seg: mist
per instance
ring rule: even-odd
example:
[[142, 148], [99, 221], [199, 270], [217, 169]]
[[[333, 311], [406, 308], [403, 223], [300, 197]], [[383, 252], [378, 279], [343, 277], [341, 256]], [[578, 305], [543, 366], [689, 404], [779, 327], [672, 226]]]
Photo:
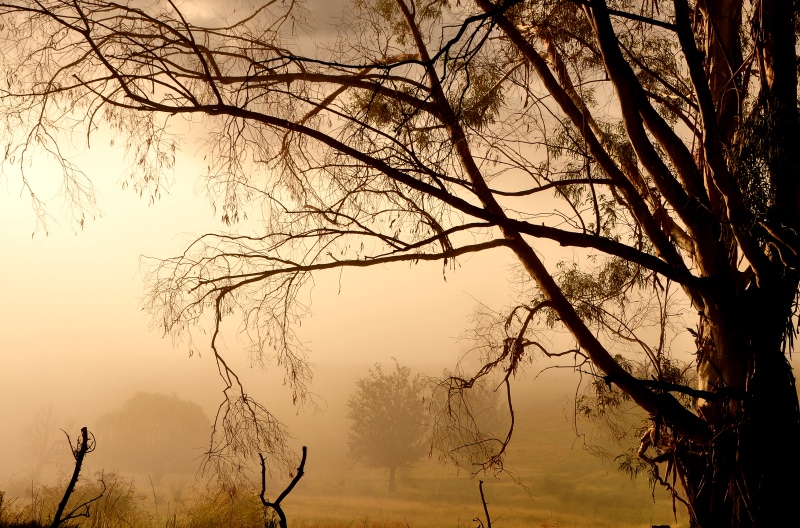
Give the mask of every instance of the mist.
[[[486, 474], [444, 463], [435, 452], [399, 472], [397, 493], [388, 493], [386, 470], [364, 467], [347, 457], [347, 400], [373, 364], [392, 365], [393, 357], [416, 373], [436, 377], [462, 363], [471, 367], [467, 335], [472, 315], [484, 305], [503, 308], [513, 287], [508, 276], [485, 271], [512, 265], [481, 255], [458, 262], [455, 268], [424, 264], [318, 275], [307, 299], [311, 313], [297, 330], [310, 351], [308, 359], [315, 367], [308, 400], [294, 406], [280, 368], [252, 366], [245, 337], [226, 337], [221, 349], [251, 395], [263, 403], [292, 432], [291, 448], [309, 447], [305, 474], [283, 506], [292, 521], [408, 523], [413, 526], [470, 525], [482, 512], [477, 480], [481, 480], [497, 526], [543, 525], [558, 526], [639, 526], [653, 519], [669, 519], [671, 505], [663, 496], [652, 502], [646, 479], [629, 480], [610, 459], [590, 453], [603, 439], [590, 423], [573, 424], [573, 403], [578, 380], [572, 372], [542, 371], [548, 364], [529, 364], [514, 385], [517, 423], [504, 474]], [[1, 349], [5, 351], [1, 400], [3, 405], [1, 489], [19, 505], [31, 500], [38, 486], [62, 487], [74, 464], [64, 432], [74, 439], [83, 425], [96, 435], [96, 451], [88, 455], [81, 481], [89, 482], [102, 471], [134, 485], [149, 511], [188, 510], [208, 492], [208, 476], [199, 473], [210, 436], [172, 433], [171, 444], [183, 444], [185, 465], [157, 476], [107, 451], [114, 444], [102, 427], [104, 418], [118, 412], [139, 393], [158, 395], [198, 405], [210, 425], [222, 400], [222, 385], [202, 332], [193, 348], [155, 333], [140, 306], [144, 288], [140, 254], [163, 257], [176, 253], [193, 234], [220, 228], [209, 205], [191, 189], [192, 164], [185, 161], [170, 193], [149, 206], [100, 173], [97, 178], [102, 213], [77, 232], [60, 224], [47, 235], [34, 233], [25, 204], [13, 191], [2, 196], [2, 243], [7, 252], [0, 271], [6, 282]], [[288, 475], [271, 475], [268, 487], [274, 494], [289, 482]], [[36, 437], [49, 443], [50, 456], [34, 450]], [[144, 426], [137, 434], [143, 440], [153, 433]], [[258, 467], [250, 472], [257, 492]]]
[[[393, 358], [424, 376], [437, 376], [469, 359], [470, 343], [464, 339], [473, 313], [483, 305], [504, 307], [512, 287], [509, 277], [485, 271], [511, 265], [481, 256], [459, 261], [455, 268], [426, 264], [318, 275], [307, 300], [312, 314], [303, 321], [298, 333], [308, 346], [315, 373], [308, 401], [294, 406], [280, 369], [252, 367], [245, 337], [226, 338], [221, 349], [251, 395], [265, 404], [292, 432], [292, 449], [309, 448], [305, 474], [283, 505], [292, 522], [408, 523], [412, 526], [468, 526], [483, 513], [477, 483], [480, 478], [497, 526], [640, 526], [652, 519], [669, 519], [671, 506], [663, 496], [652, 502], [646, 479], [629, 480], [609, 459], [589, 453], [601, 437], [588, 422], [573, 428], [573, 404], [577, 379], [572, 373], [550, 371], [537, 375], [547, 364], [529, 364], [514, 385], [517, 423], [504, 474], [485, 474], [443, 463], [435, 452], [399, 472], [397, 493], [388, 493], [386, 470], [363, 467], [347, 457], [347, 399], [373, 364], [391, 365]], [[78, 233], [65, 226], [31, 236], [32, 224], [24, 222], [26, 206], [12, 191], [3, 196], [3, 245], [7, 252], [0, 271], [7, 281], [0, 348], [5, 351], [1, 400], [4, 419], [0, 488], [19, 505], [65, 482], [73, 463], [64, 431], [75, 438], [81, 425], [96, 433], [96, 451], [88, 455], [81, 482], [89, 482], [102, 471], [134, 486], [147, 512], [188, 511], [208, 495], [208, 481], [199, 471], [209, 438], [172, 433], [171, 443], [185, 445], [184, 459], [192, 464], [157, 476], [106, 451], [115, 444], [101, 427], [105, 417], [117, 412], [140, 392], [197, 404], [211, 424], [222, 399], [222, 384], [201, 332], [190, 356], [187, 342], [174, 342], [154, 332], [140, 305], [143, 288], [140, 255], [170, 256], [195, 233], [220, 228], [205, 200], [192, 192], [190, 162], [169, 195], [149, 206], [99, 174], [102, 213]], [[46, 437], [54, 453], [44, 458], [33, 450], [35, 436]], [[290, 479], [285, 475], [270, 475], [268, 489], [274, 496]], [[151, 433], [145, 426], [138, 433], [142, 445]], [[258, 468], [252, 467], [251, 474], [257, 492]]]
[[[6, 177], [0, 190], [0, 275], [3, 281], [0, 342], [3, 360], [0, 394], [4, 424], [0, 438], [0, 485], [6, 507], [45, 510], [60, 497], [75, 464], [70, 450], [83, 426], [95, 435], [79, 480], [86, 498], [96, 491], [102, 478], [109, 496], [130, 504], [125, 513], [143, 524], [175, 526], [179, 517], [202, 527], [226, 518], [225, 525], [234, 526], [233, 514], [260, 522], [260, 470], [257, 459], [246, 462], [250, 486], [240, 485], [236, 493], [221, 493], [214, 476], [203, 463], [225, 388], [204, 330], [193, 328], [190, 340], [161, 335], [143, 307], [152, 261], [178, 254], [200, 234], [227, 229], [196, 182], [205, 169], [201, 156], [180, 155], [169, 190], [151, 203], [122, 186], [118, 173], [120, 151], [102, 144], [84, 152], [74, 161], [87, 168], [99, 202], [81, 228], [69, 220], [57, 185], [48, 181], [49, 166], [36, 166], [38, 190], [57, 213], [46, 231], [38, 226], [18, 180]], [[302, 477], [282, 504], [292, 526], [436, 527], [487, 524], [479, 488], [480, 480], [494, 527], [624, 527], [675, 522], [672, 500], [659, 490], [653, 495], [645, 475], [633, 479], [618, 470], [617, 456], [631, 446], [616, 444], [593, 423], [576, 420], [574, 404], [582, 378], [571, 369], [553, 369], [558, 364], [542, 360], [528, 363], [513, 378], [515, 428], [502, 471], [483, 472], [474, 466], [460, 467], [432, 449], [411, 466], [399, 469], [396, 492], [388, 491], [388, 469], [364, 466], [348, 455], [348, 400], [375, 363], [388, 367], [395, 361], [429, 379], [457, 369], [474, 370], [479, 361], [469, 337], [477, 311], [505, 309], [517, 290], [512, 255], [501, 253], [460, 258], [453, 264], [421, 263], [319, 273], [300, 299], [309, 311], [296, 328], [314, 371], [307, 398], [295, 402], [284, 371], [272, 362], [262, 366], [250, 355], [248, 338], [240, 333], [241, 320], [226, 319], [219, 349], [250, 397], [264, 405], [290, 432], [289, 447], [298, 454], [305, 445], [308, 455]], [[266, 475], [266, 494], [274, 499], [292, 480], [294, 472], [273, 470]], [[240, 234], [258, 233], [259, 219], [256, 213], [233, 228]], [[564, 255], [553, 243], [539, 245], [550, 264]], [[164, 411], [171, 405], [193, 419], [185, 424]], [[134, 420], [130, 406], [142, 400], [151, 401]], [[339, 15], [334, 3], [320, 3], [333, 21]], [[553, 346], [569, 349], [569, 338], [554, 336]], [[197, 6], [197, 16], [213, 16]], [[336, 32], [331, 24], [326, 39]]]

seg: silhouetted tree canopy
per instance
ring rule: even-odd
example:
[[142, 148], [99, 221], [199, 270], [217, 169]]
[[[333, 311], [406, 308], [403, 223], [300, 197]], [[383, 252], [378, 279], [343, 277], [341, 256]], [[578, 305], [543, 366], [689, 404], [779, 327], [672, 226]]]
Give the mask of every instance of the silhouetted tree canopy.
[[423, 382], [419, 375], [412, 376], [411, 370], [395, 362], [394, 371], [387, 374], [379, 363], [374, 366], [366, 377], [359, 379], [356, 384], [357, 388], [348, 401], [348, 417], [351, 421], [348, 445], [350, 457], [369, 466], [389, 469], [389, 491], [396, 491], [396, 469], [408, 467], [421, 458], [426, 451], [425, 434], [427, 429], [425, 408], [422, 400]]
[[97, 451], [97, 460], [110, 469], [118, 469], [131, 473], [146, 473], [157, 483], [167, 473], [196, 473], [208, 447], [212, 424], [197, 404], [182, 400], [174, 395], [153, 394], [140, 392], [124, 403], [120, 409], [106, 414], [97, 421], [96, 436], [102, 448]]
[[[508, 389], [525, 362], [538, 356], [559, 357], [593, 379], [578, 409], [610, 421], [630, 404], [649, 417], [632, 456], [688, 510], [694, 526], [776, 526], [793, 515], [800, 472], [800, 409], [788, 356], [794, 341], [800, 273], [800, 126], [797, 107], [797, 3], [793, 0], [594, 0], [346, 1], [337, 36], [315, 46], [312, 15], [302, 2], [216, 3], [217, 18], [186, 15], [173, 1], [1, 0], [4, 85], [0, 88], [6, 161], [22, 167], [22, 182], [41, 212], [27, 169], [33, 153], [49, 153], [62, 163], [65, 194], [75, 203], [91, 203], [91, 188], [64, 154], [67, 142], [109, 128], [127, 148], [133, 169], [127, 183], [141, 193], [157, 195], [174, 160], [179, 127], [201, 117], [210, 194], [223, 220], [231, 225], [253, 208], [265, 216], [261, 234], [208, 233], [152, 269], [147, 304], [164, 332], [183, 335], [211, 314], [211, 345], [227, 390], [218, 418], [219, 461], [263, 451], [279, 462], [290, 460], [281, 426], [264, 407], [250, 399], [216, 347], [222, 317], [237, 316], [253, 342], [253, 358], [283, 365], [294, 399], [303, 399], [311, 375], [305, 349], [293, 331], [307, 308], [297, 300], [316, 271], [435, 260], [447, 265], [472, 252], [506, 252], [519, 261], [520, 288], [508, 311], [485, 318], [475, 332], [484, 366], [448, 380], [455, 387], [470, 387], [479, 378], [498, 372]], [[677, 335], [692, 335], [695, 357], [683, 359], [669, 347]], [[549, 329], [568, 331], [575, 345], [555, 349], [544, 336]]]

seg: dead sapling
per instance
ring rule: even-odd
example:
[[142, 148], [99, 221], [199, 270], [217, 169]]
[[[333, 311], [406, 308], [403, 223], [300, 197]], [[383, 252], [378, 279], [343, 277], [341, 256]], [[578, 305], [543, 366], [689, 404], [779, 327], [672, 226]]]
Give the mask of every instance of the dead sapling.
[[102, 489], [98, 495], [91, 499], [82, 502], [76, 506], [66, 514], [64, 513], [68, 502], [74, 490], [80, 474], [84, 460], [87, 454], [95, 450], [96, 444], [95, 437], [89, 433], [87, 427], [82, 427], [80, 436], [77, 440], [73, 449], [72, 446], [72, 441], [68, 434], [65, 432], [72, 451], [75, 462], [73, 473], [50, 526], [50, 528], [56, 528], [73, 519], [81, 517], [89, 517], [90, 513], [90, 504], [102, 498], [106, 490], [105, 481], [101, 478]]
[[264, 508], [265, 520], [265, 528], [274, 528], [274, 519], [267, 519], [268, 508], [274, 510], [278, 517], [278, 524], [280, 528], [287, 528], [287, 519], [281, 505], [282, 500], [290, 493], [304, 474], [304, 467], [307, 456], [307, 446], [302, 446], [302, 457], [296, 473], [290, 483], [274, 502], [270, 502], [265, 498], [266, 486], [266, 465], [264, 457], [260, 452], [259, 455], [261, 466], [261, 476], [262, 484], [260, 496], [261, 501]]
[[483, 481], [479, 479], [479, 489], [481, 501], [483, 508], [486, 520], [485, 526], [483, 522], [478, 516], [472, 520], [478, 523], [478, 528], [491, 528], [492, 525], [487, 503], [485, 499], [483, 488]]

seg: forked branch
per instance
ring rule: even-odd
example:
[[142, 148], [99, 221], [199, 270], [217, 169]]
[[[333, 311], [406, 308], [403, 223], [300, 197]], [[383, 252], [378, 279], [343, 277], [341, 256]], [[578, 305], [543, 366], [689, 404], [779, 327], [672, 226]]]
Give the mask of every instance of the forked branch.
[[[304, 468], [307, 456], [307, 446], [302, 446], [302, 457], [296, 473], [290, 483], [278, 497], [274, 502], [268, 501], [265, 496], [266, 490], [266, 474], [267, 470], [266, 463], [264, 456], [259, 452], [259, 456], [261, 467], [261, 479], [262, 485], [260, 495], [260, 499], [265, 510], [265, 516], [268, 508], [274, 510], [278, 516], [280, 528], [287, 528], [287, 519], [281, 505], [282, 500], [292, 491], [304, 474]], [[265, 527], [269, 525], [265, 518]]]

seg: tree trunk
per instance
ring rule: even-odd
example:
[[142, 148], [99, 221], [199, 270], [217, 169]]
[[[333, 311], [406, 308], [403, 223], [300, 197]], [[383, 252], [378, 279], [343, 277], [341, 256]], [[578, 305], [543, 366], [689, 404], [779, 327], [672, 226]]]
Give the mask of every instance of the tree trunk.
[[[787, 309], [792, 301], [794, 290], [784, 285], [774, 289], [766, 288], [766, 293], [759, 291], [745, 292], [734, 310], [739, 313], [739, 327], [735, 332], [716, 336], [706, 328], [722, 326], [711, 323], [702, 324], [698, 337], [698, 385], [721, 395], [716, 401], [698, 401], [698, 411], [709, 423], [716, 436], [703, 448], [684, 446], [678, 469], [684, 479], [694, 519], [692, 525], [700, 527], [758, 527], [783, 526], [796, 515], [796, 501], [800, 491], [796, 476], [800, 474], [800, 453], [795, 447], [800, 444], [800, 411], [794, 376], [784, 352], [784, 337]], [[726, 379], [726, 373], [746, 373], [743, 379]], [[721, 355], [714, 350], [725, 349], [730, 353]]]
[[679, 472], [685, 475], [687, 492], [695, 518], [692, 525], [704, 528], [721, 526], [728, 527], [756, 527], [783, 526], [786, 521], [796, 515], [796, 497], [800, 494], [800, 490], [795, 477], [800, 470], [800, 457], [795, 447], [800, 441], [800, 416], [797, 409], [797, 397], [791, 370], [786, 362], [776, 361], [760, 373], [759, 388], [746, 396], [743, 403], [743, 410], [737, 419], [730, 415], [715, 428], [717, 434], [711, 444], [693, 452], [690, 445], [684, 451]]

